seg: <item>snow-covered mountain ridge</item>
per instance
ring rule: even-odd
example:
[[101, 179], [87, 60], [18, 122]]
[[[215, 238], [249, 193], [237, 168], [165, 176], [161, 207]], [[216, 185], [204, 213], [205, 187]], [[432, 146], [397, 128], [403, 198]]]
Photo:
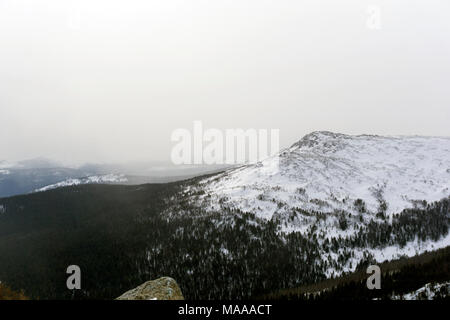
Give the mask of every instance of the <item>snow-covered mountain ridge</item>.
[[356, 214], [364, 212], [393, 214], [418, 205], [418, 201], [437, 201], [450, 195], [450, 137], [395, 136], [389, 137], [365, 135], [353, 136], [322, 131], [308, 134], [289, 148], [257, 165], [250, 165], [228, 171], [219, 176], [214, 176], [199, 182], [207, 195], [202, 200], [208, 202], [208, 206], [213, 210], [225, 204], [243, 211], [254, 213], [261, 218], [270, 219], [275, 215], [283, 215], [290, 212], [294, 208], [324, 212], [334, 212], [342, 210]]
[[313, 132], [280, 153], [259, 163], [240, 167], [187, 184], [178, 196], [170, 199], [171, 206], [167, 211], [168, 215], [174, 217], [186, 215], [197, 216], [209, 216], [218, 229], [228, 224], [234, 225], [235, 216], [242, 216], [249, 227], [275, 222], [282, 238], [290, 234], [310, 242], [302, 249], [314, 250], [305, 255], [306, 259], [328, 277], [355, 270], [356, 266], [363, 261], [374, 260], [380, 262], [406, 256], [411, 256], [450, 245], [450, 213], [448, 204], [450, 197], [450, 137], [396, 136], [389, 137], [365, 135], [354, 136], [327, 132]]

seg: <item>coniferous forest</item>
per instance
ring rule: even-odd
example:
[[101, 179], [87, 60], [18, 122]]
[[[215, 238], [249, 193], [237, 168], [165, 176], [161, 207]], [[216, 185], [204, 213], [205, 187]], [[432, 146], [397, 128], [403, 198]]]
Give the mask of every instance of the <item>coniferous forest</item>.
[[[207, 213], [180, 198], [180, 189], [187, 183], [195, 183], [195, 179], [187, 182], [134, 186], [92, 185], [74, 186], [43, 192], [0, 199], [4, 209], [0, 214], [0, 280], [16, 291], [21, 291], [31, 299], [112, 299], [148, 280], [167, 275], [176, 279], [186, 299], [243, 299], [263, 296], [280, 290], [320, 283], [327, 278], [326, 272], [330, 267], [337, 271], [353, 258], [356, 250], [364, 253], [359, 269], [374, 260], [367, 249], [395, 245], [401, 246], [417, 238], [436, 240], [449, 232], [449, 199], [414, 209], [408, 209], [394, 216], [391, 220], [374, 217], [364, 230], [349, 238], [323, 241], [316, 236], [295, 232], [287, 234], [280, 231], [280, 222], [275, 217], [268, 221], [258, 219], [252, 214], [224, 207], [220, 212]], [[66, 270], [69, 265], [80, 265], [82, 278], [82, 290], [69, 291], [66, 287]], [[425, 269], [431, 271], [435, 265], [445, 266], [446, 271], [439, 273], [448, 278], [448, 249], [445, 255], [427, 265], [402, 271], [410, 277], [417, 277]], [[326, 295], [331, 298], [336, 294], [352, 292], [348, 286], [361, 286], [347, 282], [345, 287]], [[404, 290], [424, 285], [422, 278]], [[334, 253], [337, 258], [333, 260], [323, 258], [324, 253]], [[182, 207], [181, 213], [167, 211]], [[177, 206], [173, 206], [174, 196], [177, 200]], [[399, 280], [392, 276], [390, 283]], [[347, 222], [341, 221], [343, 229]], [[304, 213], [312, 215], [321, 213]]]

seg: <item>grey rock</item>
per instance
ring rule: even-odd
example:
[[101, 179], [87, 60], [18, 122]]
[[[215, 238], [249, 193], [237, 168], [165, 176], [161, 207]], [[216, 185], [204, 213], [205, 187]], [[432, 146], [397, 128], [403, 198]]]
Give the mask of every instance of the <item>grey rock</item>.
[[163, 277], [158, 279], [151, 281], [146, 282], [132, 290], [126, 292], [115, 300], [184, 300], [181, 290], [175, 280], [169, 277]]

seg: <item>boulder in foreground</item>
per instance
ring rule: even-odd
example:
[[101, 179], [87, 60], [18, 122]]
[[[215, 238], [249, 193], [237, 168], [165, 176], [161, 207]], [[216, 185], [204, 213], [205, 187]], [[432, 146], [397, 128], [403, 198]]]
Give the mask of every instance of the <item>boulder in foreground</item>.
[[146, 282], [132, 290], [125, 292], [124, 294], [117, 298], [117, 300], [184, 300], [181, 290], [175, 280], [169, 277], [164, 277], [151, 281]]

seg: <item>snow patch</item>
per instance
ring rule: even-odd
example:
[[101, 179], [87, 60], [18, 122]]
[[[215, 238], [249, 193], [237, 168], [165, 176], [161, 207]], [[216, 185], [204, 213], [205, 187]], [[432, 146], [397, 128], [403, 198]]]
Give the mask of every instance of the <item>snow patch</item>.
[[429, 283], [415, 291], [407, 294], [401, 295], [394, 295], [390, 298], [393, 300], [433, 300], [438, 293], [441, 292], [443, 293], [443, 296], [447, 296], [450, 292], [450, 282], [443, 283], [434, 283], [436, 284]]
[[[327, 213], [345, 211], [357, 215], [362, 212], [375, 214], [383, 210], [388, 217], [405, 209], [417, 206], [422, 199], [430, 203], [450, 196], [450, 138], [438, 137], [409, 137], [353, 136], [323, 132], [316, 132], [306, 136], [296, 144], [277, 155], [264, 160], [258, 165], [247, 165], [200, 181], [200, 188], [205, 191], [205, 196], [200, 198], [211, 211], [220, 208], [218, 203], [247, 212], [255, 213], [259, 218], [270, 220], [275, 215], [288, 215], [296, 208]], [[300, 230], [303, 224], [290, 223], [285, 230], [290, 232]], [[356, 205], [358, 199], [362, 199], [362, 207]]]
[[62, 187], [78, 185], [83, 184], [91, 184], [114, 183], [123, 183], [128, 181], [125, 175], [121, 174], [120, 175], [114, 174], [108, 174], [106, 175], [100, 175], [92, 176], [84, 178], [73, 178], [65, 180], [61, 182], [43, 187], [35, 190], [34, 192], [40, 192], [58, 188]]

